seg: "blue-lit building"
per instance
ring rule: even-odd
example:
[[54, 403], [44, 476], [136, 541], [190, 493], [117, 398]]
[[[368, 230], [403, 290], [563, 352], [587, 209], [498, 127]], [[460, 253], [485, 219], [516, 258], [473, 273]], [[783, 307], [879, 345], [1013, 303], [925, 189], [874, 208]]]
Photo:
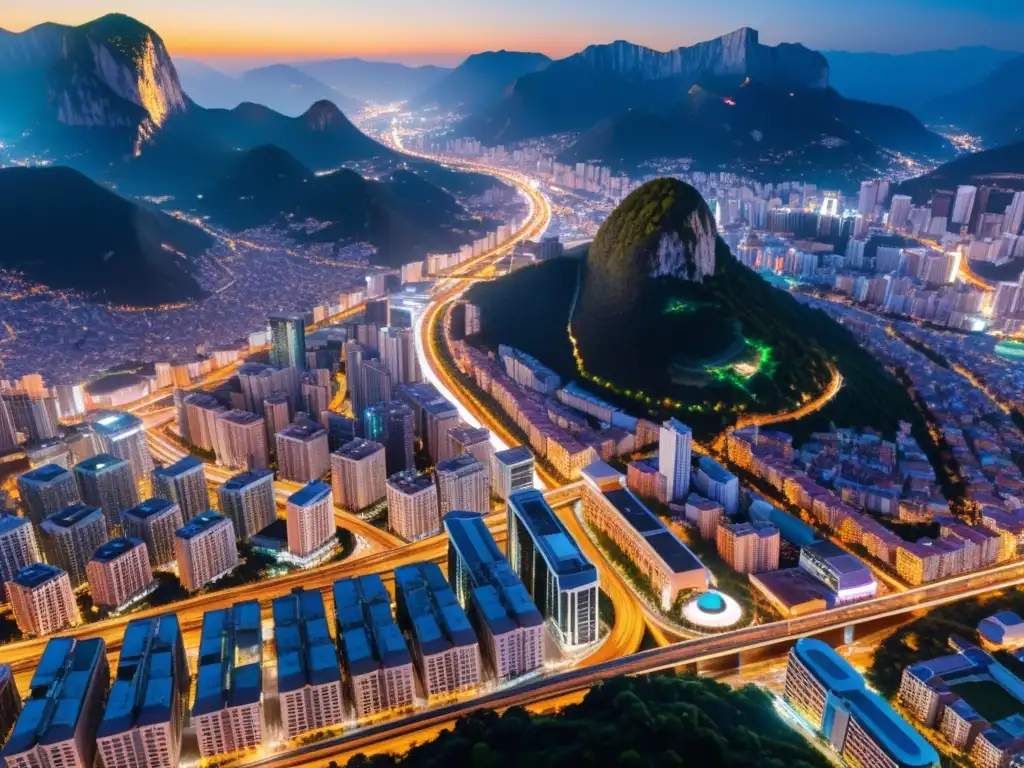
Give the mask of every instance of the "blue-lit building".
[[285, 739], [293, 739], [303, 734], [340, 725], [345, 717], [342, 684], [337, 655], [329, 632], [322, 595], [318, 590], [307, 591], [300, 588], [273, 601], [272, 608], [278, 667], [278, 688]]
[[97, 746], [104, 768], [173, 768], [179, 764], [190, 682], [184, 644], [177, 616], [169, 613], [149, 618], [133, 620], [126, 627], [119, 656], [116, 677], [111, 687], [105, 711], [96, 734]]
[[401, 566], [395, 571], [396, 609], [399, 626], [411, 640], [413, 655], [427, 699], [477, 689], [481, 680], [481, 660], [478, 640], [470, 621], [438, 566], [430, 561]]
[[50, 640], [43, 652], [30, 684], [30, 695], [0, 756], [7, 768], [40, 768], [45, 766], [93, 766], [96, 754], [96, 731], [110, 682], [105, 643], [99, 638], [80, 640], [62, 637]]
[[194, 701], [191, 714], [191, 723], [196, 729], [201, 756], [206, 759], [256, 748], [262, 745], [265, 732], [262, 683], [262, 627], [259, 601], [253, 600], [233, 604], [232, 608], [206, 612], [203, 618]]
[[21, 699], [16, 686], [11, 666], [3, 663], [0, 667], [0, 749], [2, 749], [8, 735], [13, 729], [15, 723], [21, 711]]
[[800, 554], [799, 567], [829, 588], [835, 595], [834, 605], [873, 597], [877, 592], [877, 582], [871, 570], [864, 562], [832, 542], [822, 540], [803, 547]]
[[293, 368], [298, 372], [306, 371], [305, 324], [304, 315], [294, 314], [274, 313], [269, 315], [271, 345], [270, 358], [271, 364], [279, 368]]
[[131, 466], [134, 479], [137, 483], [149, 478], [153, 465], [152, 459], [146, 439], [144, 423], [140, 418], [129, 413], [117, 411], [104, 411], [95, 413], [90, 419], [90, 424], [100, 443], [102, 452], [128, 461]]
[[398, 401], [390, 401], [375, 404], [366, 408], [363, 414], [363, 437], [385, 446], [385, 462], [387, 476], [414, 468], [414, 436], [413, 411], [406, 403]]
[[449, 538], [448, 561], [448, 575], [456, 596], [469, 615], [485, 653], [497, 679], [503, 681], [542, 669], [545, 657], [545, 639], [544, 620], [523, 584], [501, 552], [479, 513], [454, 511], [445, 516], [443, 522]]
[[80, 501], [80, 492], [74, 475], [66, 468], [57, 464], [47, 464], [24, 473], [18, 477], [17, 484], [19, 495], [25, 515], [37, 526], [51, 514]]
[[560, 644], [570, 648], [588, 644], [597, 640], [599, 627], [598, 610], [599, 580], [597, 569], [586, 558], [561, 521], [548, 504], [540, 491], [532, 489], [515, 491], [508, 497], [508, 561], [530, 593], [539, 611], [551, 625]]
[[416, 693], [412, 659], [402, 633], [393, 617], [391, 598], [379, 575], [368, 575], [340, 580], [332, 586], [336, 615], [336, 643], [344, 668], [346, 690], [356, 718], [360, 720], [386, 712], [411, 708]]
[[849, 764], [869, 768], [924, 768], [939, 765], [939, 757], [933, 747], [877, 694], [867, 689], [863, 677], [840, 655], [822, 641], [812, 638], [801, 638], [791, 650], [787, 667], [784, 696], [787, 702], [805, 718]]
[[781, 537], [797, 547], [806, 547], [822, 540], [813, 527], [791, 514], [761, 499], [755, 499], [749, 507], [749, 515], [752, 522], [770, 522], [779, 529]]
[[739, 503], [739, 482], [737, 477], [728, 471], [720, 464], [708, 456], [701, 456], [698, 462], [698, 470], [693, 476], [693, 485], [699, 494], [720, 503], [729, 517], [735, 517], [738, 511]]

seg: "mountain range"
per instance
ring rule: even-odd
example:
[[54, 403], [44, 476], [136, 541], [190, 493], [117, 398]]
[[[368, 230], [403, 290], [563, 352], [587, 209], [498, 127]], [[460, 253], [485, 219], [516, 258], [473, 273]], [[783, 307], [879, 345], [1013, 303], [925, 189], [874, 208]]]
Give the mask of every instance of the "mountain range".
[[67, 167], [31, 168], [0, 168], [0, 267], [21, 272], [30, 280], [58, 289], [72, 289], [109, 302], [145, 306], [195, 299], [204, 294], [194, 277], [191, 260], [213, 243], [203, 231], [163, 213], [145, 208], [121, 197]]
[[408, 100], [424, 92], [444, 79], [452, 70], [448, 68], [429, 65], [412, 67], [396, 63], [372, 61], [355, 58], [341, 58], [337, 59], [319, 60], [294, 63], [294, 67], [333, 88], [363, 102], [383, 104]]
[[830, 87], [828, 60], [821, 54], [798, 44], [762, 45], [755, 30], [744, 28], [715, 39], [664, 53], [623, 41], [592, 47], [514, 80], [494, 105], [477, 109], [455, 128], [456, 134], [474, 136], [486, 144], [506, 143], [557, 133], [580, 133], [579, 141], [562, 155], [564, 161], [589, 160], [626, 168], [661, 157], [691, 156], [696, 167], [713, 168], [732, 163], [754, 173], [801, 173], [802, 177], [831, 183], [836, 176], [854, 177], [884, 168], [889, 150], [940, 158], [953, 155], [949, 142], [928, 131], [915, 116], [901, 109], [846, 98]]
[[501, 50], [472, 55], [435, 85], [414, 97], [410, 103], [413, 108], [435, 105], [442, 108], [469, 112], [491, 107], [499, 102], [509, 86], [522, 76], [545, 69], [550, 65], [552, 60], [544, 54]]

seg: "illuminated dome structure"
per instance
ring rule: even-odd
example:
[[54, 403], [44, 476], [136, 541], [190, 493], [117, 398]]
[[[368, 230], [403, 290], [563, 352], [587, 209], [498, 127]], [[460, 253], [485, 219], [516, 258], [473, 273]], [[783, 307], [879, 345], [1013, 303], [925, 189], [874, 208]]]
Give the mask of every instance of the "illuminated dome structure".
[[682, 616], [690, 625], [704, 629], [722, 629], [734, 626], [742, 619], [742, 609], [735, 599], [717, 590], [710, 590], [696, 597], [685, 604], [682, 609]]

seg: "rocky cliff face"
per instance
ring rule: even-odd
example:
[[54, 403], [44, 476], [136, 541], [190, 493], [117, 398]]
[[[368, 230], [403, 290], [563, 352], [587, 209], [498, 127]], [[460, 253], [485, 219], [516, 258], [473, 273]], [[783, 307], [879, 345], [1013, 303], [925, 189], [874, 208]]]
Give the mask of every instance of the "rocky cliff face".
[[599, 71], [651, 80], [680, 76], [717, 75], [751, 76], [771, 85], [822, 89], [828, 87], [828, 65], [824, 56], [801, 45], [785, 44], [775, 47], [760, 45], [757, 30], [742, 28], [722, 37], [666, 52], [658, 51], [624, 41], [589, 47], [569, 59]]

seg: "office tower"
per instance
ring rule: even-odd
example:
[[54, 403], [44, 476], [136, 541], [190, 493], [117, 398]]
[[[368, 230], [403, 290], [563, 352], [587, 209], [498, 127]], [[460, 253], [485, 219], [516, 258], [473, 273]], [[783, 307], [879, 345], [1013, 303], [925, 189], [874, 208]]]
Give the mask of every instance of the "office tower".
[[182, 586], [189, 592], [194, 592], [234, 570], [238, 564], [238, 555], [234, 526], [231, 520], [213, 511], [207, 511], [194, 518], [175, 533], [174, 549]]
[[1013, 235], [1020, 235], [1024, 226], [1024, 192], [1016, 192], [1013, 196], [1012, 200], [1009, 206], [1007, 207], [1003, 225], [1003, 233]]
[[673, 418], [663, 423], [659, 435], [659, 472], [663, 476], [666, 493], [666, 501], [671, 502], [686, 498], [689, 492], [691, 464], [691, 449], [692, 433], [689, 427]]
[[271, 345], [270, 358], [271, 364], [281, 369], [290, 367], [299, 372], [304, 371], [306, 366], [305, 325], [305, 319], [302, 315], [292, 314], [272, 313], [269, 317]]
[[0, 597], [2, 597], [3, 584], [12, 579], [23, 568], [33, 563], [41, 562], [42, 558], [33, 526], [27, 518], [0, 513]]
[[545, 642], [544, 619], [530, 598], [527, 590], [500, 551], [479, 513], [454, 511], [444, 517], [444, 526], [449, 538], [448, 559], [448, 576], [459, 602], [468, 613], [497, 680], [502, 682], [543, 668]]
[[99, 638], [77, 640], [67, 637], [50, 639], [44, 650], [31, 680], [29, 697], [25, 702], [13, 732], [0, 755], [7, 768], [83, 768], [94, 765], [96, 753], [96, 730], [108, 692], [110, 679], [105, 643]]
[[365, 350], [360, 344], [350, 339], [344, 346], [345, 361], [346, 391], [353, 412], [358, 420], [361, 416], [364, 400], [361, 388], [361, 378], [360, 373], [362, 364], [365, 357]]
[[121, 513], [125, 535], [145, 542], [151, 568], [164, 568], [175, 563], [174, 541], [176, 531], [184, 526], [185, 520], [178, 504], [163, 498], [151, 498]]
[[78, 502], [49, 517], [40, 526], [41, 543], [46, 554], [47, 561], [62, 568], [69, 576], [73, 588], [85, 583], [87, 564], [98, 547], [109, 539], [107, 520], [102, 510]]
[[719, 524], [716, 534], [716, 543], [719, 556], [734, 570], [741, 573], [760, 573], [779, 569], [780, 537], [779, 529], [770, 523], [760, 522], [743, 522], [731, 524]]
[[487, 514], [490, 510], [490, 494], [489, 475], [487, 467], [468, 453], [440, 462], [435, 469], [439, 507], [441, 517], [453, 510], [462, 510]]
[[265, 731], [262, 683], [262, 625], [259, 601], [253, 600], [234, 604], [231, 608], [205, 612], [203, 617], [194, 702], [191, 713], [191, 724], [195, 727], [202, 758], [206, 759], [256, 748], [262, 745]]
[[355, 410], [357, 403], [353, 402], [353, 412], [360, 415], [367, 409], [379, 403], [387, 402], [392, 400], [393, 384], [389, 370], [378, 360], [364, 360], [356, 373], [360, 380], [359, 391], [360, 397], [359, 410]]
[[101, 412], [90, 418], [90, 425], [99, 439], [100, 447], [104, 453], [129, 462], [135, 483], [147, 481], [153, 468], [153, 464], [146, 439], [144, 425], [141, 419], [133, 415], [122, 412]]
[[399, 626], [410, 640], [412, 655], [418, 670], [423, 689], [428, 699], [474, 690], [481, 684], [482, 666], [478, 639], [468, 618], [438, 566], [433, 561], [400, 566], [394, 572], [396, 612]]
[[133, 620], [125, 628], [115, 677], [96, 737], [97, 748], [104, 768], [176, 768], [179, 764], [190, 680], [184, 644], [177, 616], [172, 612], [153, 617]]
[[2, 748], [12, 730], [17, 719], [20, 714], [22, 705], [21, 698], [18, 692], [11, 666], [7, 664], [0, 664], [0, 750]]
[[330, 464], [327, 432], [316, 422], [305, 419], [297, 419], [296, 422], [278, 433], [276, 437], [279, 476], [281, 480], [302, 483], [306, 483], [326, 475], [330, 470]]
[[386, 497], [386, 472], [385, 449], [382, 444], [369, 440], [360, 438], [348, 442], [331, 455], [331, 469], [334, 504], [352, 512], [357, 512], [378, 503]]
[[88, 585], [95, 605], [115, 611], [120, 610], [152, 591], [156, 587], [146, 545], [140, 538], [118, 537], [105, 543], [98, 548], [87, 565]]
[[105, 453], [74, 465], [74, 472], [80, 488], [83, 503], [102, 509], [107, 521], [108, 529], [112, 534], [121, 530], [121, 512], [138, 504], [139, 500], [137, 482], [129, 461]]
[[351, 702], [357, 721], [386, 712], [411, 708], [414, 700], [415, 686], [412, 660], [404, 638], [392, 615], [391, 598], [378, 573], [340, 580], [332, 586], [336, 616], [336, 641], [345, 671], [346, 698]]
[[514, 492], [509, 496], [507, 509], [508, 561], [527, 589], [541, 614], [556, 631], [556, 638], [562, 647], [575, 648], [598, 640], [599, 620], [598, 612], [599, 580], [597, 569], [587, 559], [540, 491], [531, 488]]
[[13, 414], [10, 404], [4, 396], [0, 395], [0, 455], [14, 451], [18, 445], [18, 436]]
[[506, 501], [514, 491], [533, 487], [534, 466], [535, 460], [533, 454], [527, 446], [518, 446], [495, 453], [491, 465], [491, 492], [498, 498]]
[[283, 393], [288, 397], [292, 411], [296, 408], [299, 392], [299, 369], [292, 367], [277, 368], [261, 363], [246, 363], [238, 368], [238, 377], [246, 410], [261, 416], [264, 414], [264, 404], [267, 399], [275, 395]]
[[272, 605], [278, 669], [278, 689], [285, 740], [294, 739], [306, 733], [340, 725], [345, 718], [342, 684], [337, 654], [329, 632], [323, 598], [319, 590], [305, 590], [298, 588], [290, 594], [274, 599]]
[[485, 428], [476, 428], [465, 425], [461, 425], [450, 430], [448, 434], [449, 446], [449, 453], [453, 457], [465, 454], [471, 455], [478, 461], [490, 470], [492, 459], [494, 455], [494, 449], [491, 439], [490, 431]]
[[952, 210], [951, 223], [963, 225], [969, 223], [974, 206], [977, 193], [977, 188], [969, 185], [962, 185], [957, 187], [956, 195]]
[[186, 521], [208, 509], [210, 505], [205, 472], [204, 463], [193, 457], [187, 456], [167, 467], [158, 467], [152, 471], [152, 493], [154, 497], [165, 499], [177, 503]]
[[263, 415], [265, 420], [269, 445], [276, 449], [276, 435], [291, 423], [291, 398], [285, 393], [275, 393], [263, 399]]
[[5, 584], [7, 599], [11, 604], [17, 624], [24, 634], [40, 637], [51, 634], [80, 623], [79, 611], [68, 575], [65, 571], [57, 567], [38, 562], [27, 566], [16, 573], [13, 579]]
[[909, 219], [912, 202], [912, 198], [907, 195], [894, 195], [891, 202], [889, 220], [889, 224], [890, 228], [898, 230], [905, 230]]
[[876, 205], [878, 201], [878, 184], [874, 181], [863, 181], [860, 186], [860, 192], [858, 202], [858, 213], [867, 216], [873, 214]]
[[385, 449], [386, 472], [388, 476], [414, 468], [414, 435], [413, 410], [400, 400], [375, 404], [363, 411], [363, 433], [366, 439], [382, 444]]
[[737, 514], [739, 505], [739, 483], [738, 478], [708, 456], [701, 456], [698, 462], [698, 471], [693, 477], [693, 485], [699, 494], [720, 503], [728, 516], [733, 517]]
[[431, 475], [410, 470], [389, 477], [386, 484], [386, 494], [388, 506], [388, 525], [390, 530], [407, 541], [413, 541], [439, 533], [441, 529], [441, 521], [439, 516], [437, 490]]
[[411, 328], [382, 327], [379, 332], [379, 341], [378, 346], [381, 362], [389, 372], [393, 384], [405, 384], [418, 382], [422, 379], [415, 347], [415, 331]]
[[708, 574], [700, 560], [630, 491], [624, 487], [624, 477], [605, 462], [597, 461], [583, 469], [583, 515], [588, 525], [610, 539], [613, 544], [624, 552], [628, 552], [631, 560], [648, 581], [650, 589], [660, 597], [662, 609], [668, 611], [681, 591], [705, 591], [708, 586]]
[[218, 489], [221, 512], [233, 522], [235, 534], [241, 541], [246, 542], [277, 519], [277, 515], [273, 484], [274, 472], [268, 469], [256, 469], [233, 476]]
[[16, 481], [24, 513], [37, 526], [49, 515], [81, 500], [80, 493], [74, 475], [67, 469], [56, 464], [48, 464], [22, 474]]
[[939, 757], [934, 748], [878, 695], [867, 687], [863, 678], [844, 657], [820, 640], [813, 638], [800, 638], [789, 652], [783, 697], [829, 744], [847, 764], [865, 766], [897, 766], [901, 768], [929, 768], [939, 765]]
[[[185, 442], [206, 451], [217, 452], [218, 441], [217, 420], [218, 415], [228, 412], [228, 408], [212, 395], [204, 392], [196, 392], [182, 396], [178, 412], [178, 427], [179, 433]], [[182, 390], [175, 390], [176, 396]]]
[[288, 550], [298, 560], [311, 560], [322, 550], [331, 548], [335, 540], [335, 529], [332, 502], [331, 485], [319, 480], [314, 480], [288, 498], [286, 512]]
[[217, 420], [218, 446], [217, 451], [217, 463], [230, 469], [262, 469], [268, 466], [268, 452], [264, 418], [250, 412], [234, 410], [218, 415]]
[[449, 457], [450, 446], [447, 438], [449, 430], [459, 425], [459, 416], [456, 407], [439, 393], [435, 386], [429, 382], [410, 385], [403, 385], [396, 390], [397, 398], [407, 403], [413, 410], [415, 434], [423, 440], [432, 461], [435, 465]]

